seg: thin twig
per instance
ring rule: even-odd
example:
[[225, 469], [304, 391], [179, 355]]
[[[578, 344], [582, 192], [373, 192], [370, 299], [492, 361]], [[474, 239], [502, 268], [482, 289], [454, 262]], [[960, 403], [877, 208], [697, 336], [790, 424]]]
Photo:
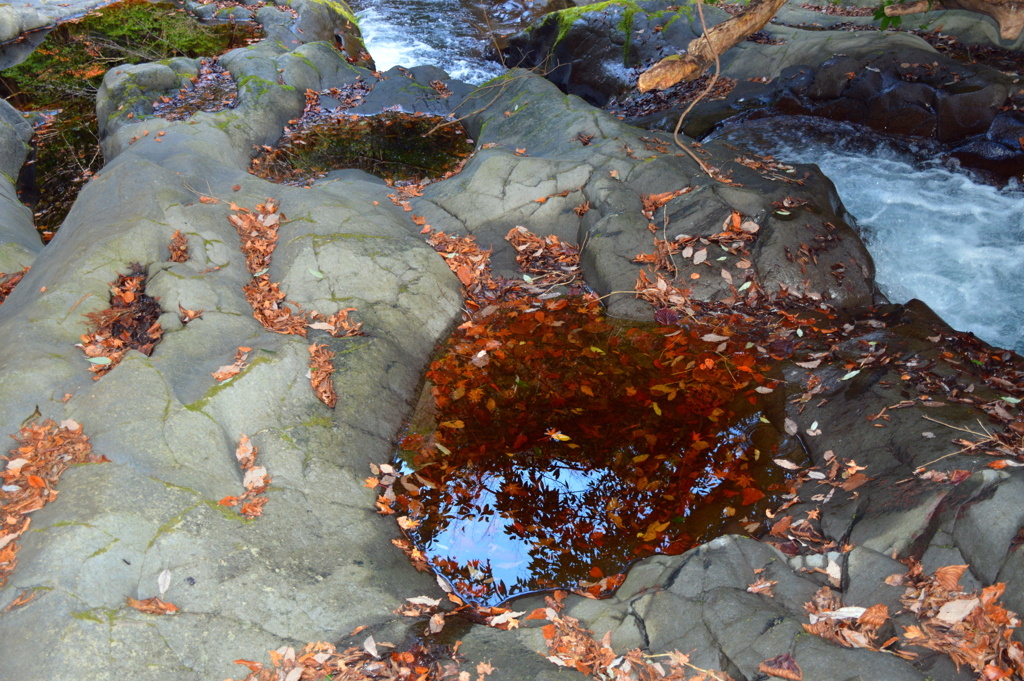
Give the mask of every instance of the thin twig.
[[674, 130], [673, 137], [676, 144], [693, 159], [708, 176], [714, 179], [714, 175], [705, 163], [690, 149], [679, 140], [678, 135], [685, 118], [695, 105], [701, 101], [711, 90], [719, 77], [720, 69], [720, 60], [717, 52], [711, 44], [702, 10], [703, 0], [697, 0], [697, 6], [704, 38], [715, 57], [715, 63], [716, 67], [714, 75], [703, 92], [698, 97], [694, 99], [681, 115]]
[[[991, 434], [986, 430], [984, 435], [968, 428], [959, 427], [951, 425], [935, 419], [928, 416], [922, 415], [922, 418], [929, 421], [937, 423], [946, 427], [973, 435], [977, 437], [991, 437]], [[983, 430], [984, 426], [982, 426]]]

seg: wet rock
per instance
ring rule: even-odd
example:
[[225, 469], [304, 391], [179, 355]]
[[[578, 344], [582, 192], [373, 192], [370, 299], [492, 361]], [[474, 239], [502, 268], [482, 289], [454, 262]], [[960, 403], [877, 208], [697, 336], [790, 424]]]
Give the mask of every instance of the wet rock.
[[[700, 667], [726, 670], [735, 677], [757, 678], [759, 663], [790, 650], [803, 671], [805, 679], [834, 679], [839, 664], [849, 679], [872, 673], [880, 678], [918, 680], [925, 677], [905, 663], [893, 657], [837, 648], [821, 639], [804, 634], [801, 624], [804, 603], [810, 600], [820, 585], [789, 568], [784, 555], [760, 542], [728, 535], [675, 557], [653, 557], [635, 567], [612, 598], [594, 602], [571, 595], [566, 613], [593, 625], [597, 638], [610, 629], [612, 646], [617, 650], [642, 640], [645, 649], [691, 651], [691, 662]], [[758, 576], [778, 583], [773, 587], [774, 597], [746, 592]]]
[[903, 608], [900, 600], [907, 588], [903, 586], [891, 586], [885, 583], [886, 579], [893, 575], [905, 575], [906, 566], [891, 557], [862, 546], [856, 546], [847, 555], [843, 582], [847, 585], [844, 591], [844, 600], [847, 604], [868, 607], [880, 603], [886, 605], [890, 613], [895, 613]]
[[937, 110], [939, 128], [937, 133], [940, 141], [949, 142], [985, 132], [994, 120], [998, 109], [1007, 99], [1007, 87], [1000, 83], [972, 85], [952, 87], [941, 93], [938, 99]]
[[818, 68], [805, 95], [812, 100], [826, 100], [840, 97], [852, 79], [860, 69], [861, 65], [857, 59], [845, 57], [835, 57], [827, 61]]
[[1020, 495], [1024, 490], [1024, 478], [1006, 476], [1004, 481], [990, 489], [988, 498], [976, 500], [962, 510], [953, 533], [957, 546], [971, 566], [971, 570], [983, 584], [988, 585], [994, 582], [1004, 562], [1012, 541], [1024, 525], [1024, 512], [1019, 503]]
[[43, 245], [39, 236], [33, 226], [31, 212], [18, 198], [16, 184], [20, 172], [29, 152], [28, 143], [33, 134], [32, 129], [19, 112], [4, 101], [0, 101], [0, 272], [10, 274], [30, 265]]

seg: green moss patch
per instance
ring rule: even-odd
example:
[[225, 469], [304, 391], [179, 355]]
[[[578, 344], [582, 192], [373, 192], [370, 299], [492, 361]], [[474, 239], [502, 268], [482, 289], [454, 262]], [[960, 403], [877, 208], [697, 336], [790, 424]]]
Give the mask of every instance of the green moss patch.
[[98, 144], [94, 104], [97, 91], [107, 70], [119, 65], [157, 61], [179, 56], [194, 57], [220, 54], [260, 35], [260, 28], [240, 23], [206, 26], [171, 4], [152, 4], [144, 0], [125, 0], [89, 14], [77, 21], [62, 24], [55, 28], [25, 62], [0, 72], [0, 94], [18, 109], [44, 112], [48, 121], [37, 130], [37, 162], [24, 179], [29, 188], [21, 198], [35, 209], [35, 222], [46, 240], [56, 231], [73, 204], [79, 190], [104, 164]]

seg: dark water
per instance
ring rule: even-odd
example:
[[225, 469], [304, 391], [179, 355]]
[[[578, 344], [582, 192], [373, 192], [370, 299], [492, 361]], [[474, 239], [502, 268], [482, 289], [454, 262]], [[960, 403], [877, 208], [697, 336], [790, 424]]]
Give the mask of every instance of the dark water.
[[759, 532], [765, 509], [777, 506], [786, 490], [785, 471], [771, 461], [783, 452], [799, 457], [799, 447], [771, 424], [781, 421], [781, 408], [767, 378], [739, 338], [718, 352], [719, 343], [702, 341], [699, 329], [620, 326], [604, 318], [597, 307], [577, 299], [506, 305], [482, 321], [456, 332], [428, 372], [428, 389], [400, 445], [399, 460], [403, 473], [419, 472], [394, 487], [398, 509], [416, 524], [408, 533], [437, 571], [446, 577], [462, 597], [491, 605], [518, 594], [548, 588], [576, 588], [600, 595], [611, 592], [633, 560], [657, 553], [677, 554], [726, 533]]

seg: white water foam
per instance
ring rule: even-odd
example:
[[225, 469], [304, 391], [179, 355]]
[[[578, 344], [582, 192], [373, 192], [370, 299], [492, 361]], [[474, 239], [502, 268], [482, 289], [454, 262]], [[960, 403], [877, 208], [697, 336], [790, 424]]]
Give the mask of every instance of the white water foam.
[[[760, 153], [772, 153], [780, 161], [817, 164], [836, 186], [844, 205], [855, 216], [876, 265], [878, 285], [890, 300], [901, 303], [916, 297], [925, 302], [956, 329], [971, 332], [993, 345], [1024, 352], [1024, 194], [1016, 188], [1000, 189], [975, 182], [965, 174], [953, 172], [936, 163], [915, 163], [913, 158], [882, 144], [867, 152], [837, 140], [833, 125], [827, 143], [821, 135], [807, 134], [805, 121], [776, 118], [747, 124], [764, 128], [751, 135], [740, 127], [719, 135], [735, 143], [749, 144]], [[854, 136], [862, 132], [848, 125]]]
[[482, 57], [488, 44], [480, 37], [480, 32], [471, 23], [466, 11], [457, 0], [415, 0], [411, 2], [399, 0], [366, 0], [356, 4], [360, 30], [365, 44], [379, 71], [385, 71], [395, 66], [411, 67], [423, 65], [433, 65], [442, 68], [453, 78], [474, 84], [481, 83], [502, 73], [501, 66]]

